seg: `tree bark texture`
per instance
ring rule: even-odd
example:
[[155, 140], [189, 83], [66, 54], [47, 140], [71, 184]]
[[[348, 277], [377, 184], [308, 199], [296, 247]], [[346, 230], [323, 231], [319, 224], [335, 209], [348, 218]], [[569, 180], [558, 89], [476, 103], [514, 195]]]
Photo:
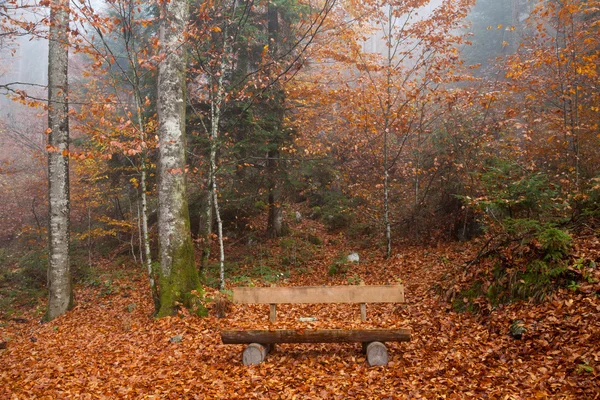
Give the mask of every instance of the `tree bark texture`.
[[157, 316], [161, 317], [175, 314], [178, 303], [189, 307], [192, 297], [189, 292], [201, 288], [195, 264], [193, 244], [191, 238], [185, 176], [185, 148], [186, 76], [185, 29], [189, 14], [189, 3], [185, 0], [172, 0], [162, 5], [160, 23], [161, 61], [158, 74], [158, 118], [159, 122], [158, 133], [159, 138], [158, 189], [158, 226], [160, 249], [160, 309]]
[[73, 304], [73, 298], [69, 254], [70, 227], [69, 168], [68, 80], [68, 44], [69, 0], [54, 0], [51, 4], [50, 14], [48, 76], [48, 123], [50, 131], [48, 137], [48, 187], [49, 209], [49, 253], [48, 276], [49, 301], [45, 320], [50, 321], [69, 310]]

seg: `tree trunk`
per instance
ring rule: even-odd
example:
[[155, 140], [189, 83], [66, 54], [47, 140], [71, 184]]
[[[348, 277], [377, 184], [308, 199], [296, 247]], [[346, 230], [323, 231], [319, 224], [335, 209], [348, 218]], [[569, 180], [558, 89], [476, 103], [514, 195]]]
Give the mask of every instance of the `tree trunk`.
[[[204, 213], [205, 222], [204, 231], [204, 237], [202, 243], [201, 266], [201, 270], [205, 273], [207, 268], [211, 249], [213, 221], [213, 181], [212, 181], [214, 174], [212, 170], [212, 159], [213, 161], [212, 142], [211, 144], [211, 150], [209, 164], [208, 188], [207, 201], [206, 207]], [[203, 219], [202, 215], [200, 215], [200, 223], [202, 223]], [[202, 226], [199, 231], [200, 233], [202, 230]]]
[[54, 0], [51, 4], [50, 15], [48, 81], [48, 123], [49, 127], [48, 146], [49, 244], [48, 284], [49, 300], [47, 312], [44, 318], [48, 321], [52, 320], [70, 309], [73, 303], [69, 254], [70, 226], [69, 212], [70, 208], [69, 189], [69, 161], [68, 156], [69, 146], [68, 101], [68, 42], [69, 0]]
[[[271, 144], [272, 148], [267, 152], [267, 172], [269, 181], [268, 184], [268, 211], [267, 236], [273, 238], [282, 236], [283, 232], [283, 217], [280, 202], [280, 191], [278, 183], [279, 153], [279, 149], [282, 138], [282, 129], [284, 114], [284, 108], [283, 104], [285, 95], [279, 84], [274, 84], [273, 98], [269, 101], [272, 106], [267, 112], [273, 113], [274, 121], [272, 128], [273, 139]], [[268, 19], [269, 49], [273, 58], [277, 58], [279, 40], [278, 36], [279, 32], [279, 18], [278, 7], [273, 3], [269, 1], [268, 8]]]
[[283, 217], [280, 205], [280, 195], [278, 185], [277, 173], [279, 153], [278, 150], [272, 150], [267, 153], [267, 172], [269, 179], [268, 211], [267, 236], [271, 238], [281, 237], [283, 232]]
[[[143, 252], [144, 256], [142, 259], [147, 271], [151, 293], [155, 307], [155, 312], [158, 312], [160, 306], [159, 295], [156, 284], [155, 273], [152, 263], [150, 243], [148, 227], [147, 196], [147, 166], [146, 162], [147, 152], [145, 145], [141, 154], [140, 171], [141, 225], [141, 236], [143, 244]], [[139, 85], [139, 80], [136, 70], [134, 89], [137, 114], [137, 120], [140, 137], [141, 142], [145, 144], [147, 138], [143, 122], [141, 97]]]
[[392, 47], [390, 42], [392, 29], [392, 7], [389, 8], [388, 23], [388, 45], [387, 64], [388, 62], [386, 93], [386, 98], [384, 120], [384, 133], [383, 137], [384, 141], [383, 145], [384, 151], [383, 173], [384, 179], [383, 192], [384, 220], [386, 243], [386, 258], [390, 258], [392, 254], [392, 249], [391, 228], [389, 206], [389, 153], [388, 140], [390, 124], [392, 98], [391, 89], [391, 71], [393, 60]]
[[225, 268], [224, 264], [225, 260], [224, 246], [223, 233], [223, 223], [221, 218], [218, 200], [218, 193], [216, 190], [216, 184], [214, 193], [213, 191], [214, 198], [213, 203], [214, 203], [215, 213], [217, 221], [218, 233], [219, 248], [219, 252], [220, 258], [219, 257], [220, 265], [219, 270], [220, 290], [225, 290]]
[[162, 61], [159, 65], [158, 78], [158, 134], [159, 138], [158, 189], [158, 198], [159, 204], [158, 217], [160, 264], [160, 302], [159, 317], [174, 315], [179, 304], [190, 307], [192, 303], [191, 291], [200, 289], [199, 276], [195, 265], [194, 250], [191, 238], [185, 176], [186, 160], [185, 162], [186, 56], [184, 43], [185, 37], [184, 33], [189, 14], [189, 3], [185, 0], [173, 0], [163, 4], [161, 11], [160, 26], [160, 37]]

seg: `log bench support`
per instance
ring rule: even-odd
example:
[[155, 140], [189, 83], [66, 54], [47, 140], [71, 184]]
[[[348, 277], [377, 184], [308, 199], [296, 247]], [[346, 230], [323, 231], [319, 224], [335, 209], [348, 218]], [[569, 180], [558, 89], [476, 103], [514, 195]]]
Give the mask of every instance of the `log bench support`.
[[[270, 344], [250, 343], [244, 350], [242, 354], [242, 361], [245, 366], [257, 365], [264, 361], [269, 353], [273, 351], [274, 345]], [[386, 366], [388, 363], [388, 355], [387, 348], [384, 343], [374, 341], [376, 342], [365, 342], [361, 344], [367, 357], [367, 361], [370, 366]]]
[[272, 350], [273, 345], [269, 344], [265, 345], [257, 343], [250, 343], [245, 349], [242, 354], [242, 360], [243, 364], [247, 366], [260, 364]]
[[385, 344], [377, 341], [373, 341], [375, 342], [366, 343], [366, 350], [367, 360], [370, 366], [386, 366], [388, 363], [388, 353]]
[[253, 365], [261, 363], [266, 357], [276, 343], [323, 343], [346, 342], [361, 342], [363, 350], [366, 354], [369, 365], [374, 366], [383, 366], [388, 364], [388, 354], [384, 341], [410, 341], [410, 329], [381, 329], [351, 330], [333, 329], [331, 330], [251, 330], [247, 331], [239, 330], [221, 331], [221, 339], [224, 344], [249, 344], [243, 352], [242, 359], [244, 365]]

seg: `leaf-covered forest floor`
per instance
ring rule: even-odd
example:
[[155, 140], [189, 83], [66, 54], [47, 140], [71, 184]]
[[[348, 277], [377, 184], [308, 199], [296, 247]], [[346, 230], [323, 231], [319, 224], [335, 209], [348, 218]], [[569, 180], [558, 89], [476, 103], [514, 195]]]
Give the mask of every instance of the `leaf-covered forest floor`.
[[[157, 320], [151, 317], [152, 305], [143, 271], [130, 265], [116, 267], [98, 263], [98, 282], [76, 286], [76, 306], [74, 310], [50, 323], [39, 324], [40, 308], [29, 310], [22, 318], [0, 321], [0, 339], [7, 347], [0, 351], [0, 398], [94, 399], [99, 398], [172, 398], [242, 399], [253, 398], [296, 399], [344, 399], [359, 398], [382, 399], [460, 399], [467, 398], [486, 399], [591, 399], [600, 398], [600, 303], [598, 284], [591, 284], [584, 290], [559, 289], [552, 299], [541, 304], [514, 303], [484, 314], [455, 313], [434, 288], [446, 284], [449, 276], [463, 273], [465, 262], [477, 254], [477, 243], [454, 243], [423, 247], [406, 246], [395, 249], [396, 256], [385, 261], [376, 250], [360, 250], [361, 261], [346, 274], [329, 275], [328, 271], [336, 256], [353, 248], [342, 238], [309, 225], [324, 239], [318, 253], [277, 285], [315, 285], [350, 284], [358, 276], [367, 284], [392, 284], [403, 281], [407, 304], [367, 305], [368, 321], [362, 324], [358, 305], [283, 305], [278, 307], [278, 321], [271, 325], [268, 320], [268, 306], [234, 305], [224, 318], [219, 319], [212, 312], [207, 318], [185, 315]], [[413, 339], [407, 343], [388, 343], [390, 362], [387, 367], [369, 367], [358, 344], [280, 344], [261, 366], [244, 367], [241, 361], [242, 345], [222, 345], [219, 336], [220, 329], [248, 328], [353, 328], [358, 327], [411, 327]], [[511, 321], [521, 319], [528, 328], [521, 341], [509, 336]], [[600, 246], [596, 240], [589, 249], [578, 243], [577, 251], [599, 254]], [[317, 317], [315, 322], [298, 322], [303, 315]], [[247, 245], [239, 245], [238, 252], [248, 252]], [[181, 334], [181, 342], [170, 341]]]

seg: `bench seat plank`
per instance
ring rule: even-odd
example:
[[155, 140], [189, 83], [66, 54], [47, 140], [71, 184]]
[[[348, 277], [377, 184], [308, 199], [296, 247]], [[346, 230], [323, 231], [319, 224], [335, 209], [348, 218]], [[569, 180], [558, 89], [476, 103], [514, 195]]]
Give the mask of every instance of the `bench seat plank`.
[[221, 339], [224, 344], [244, 344], [255, 343], [266, 344], [289, 343], [324, 343], [347, 342], [399, 342], [410, 341], [411, 333], [410, 329], [402, 328], [400, 329], [363, 329], [355, 330], [334, 329], [312, 330], [308, 329], [288, 330], [226, 330], [221, 332]]
[[239, 287], [233, 288], [233, 302], [241, 304], [312, 304], [335, 303], [404, 303], [404, 289], [403, 285], [372, 285], [368, 286], [315, 286], [293, 287]]

